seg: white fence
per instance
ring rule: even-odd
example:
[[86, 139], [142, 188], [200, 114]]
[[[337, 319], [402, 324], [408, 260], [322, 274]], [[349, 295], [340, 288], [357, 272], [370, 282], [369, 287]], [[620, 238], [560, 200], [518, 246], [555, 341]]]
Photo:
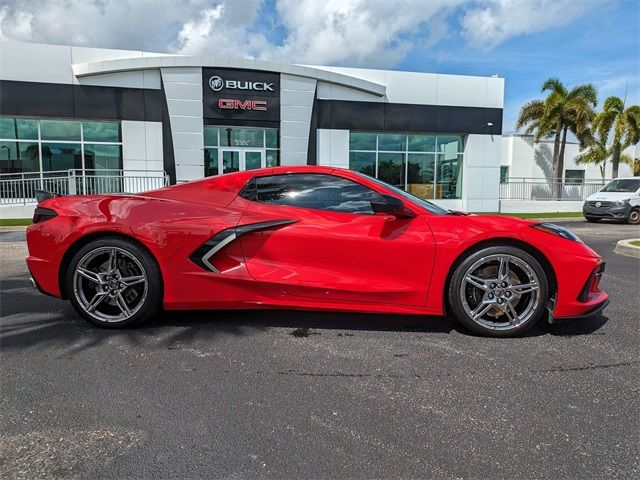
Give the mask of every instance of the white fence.
[[167, 186], [170, 182], [167, 174], [163, 171], [83, 170], [72, 170], [10, 174], [0, 174], [0, 205], [10, 205], [34, 203], [36, 190], [44, 190], [54, 193], [64, 195], [101, 194], [124, 193], [138, 193]]
[[554, 182], [537, 179], [524, 179], [509, 179], [508, 182], [500, 184], [500, 199], [502, 200], [567, 201], [580, 201], [585, 200], [591, 195], [595, 193], [605, 185], [602, 180], [586, 180], [581, 183], [559, 182]]

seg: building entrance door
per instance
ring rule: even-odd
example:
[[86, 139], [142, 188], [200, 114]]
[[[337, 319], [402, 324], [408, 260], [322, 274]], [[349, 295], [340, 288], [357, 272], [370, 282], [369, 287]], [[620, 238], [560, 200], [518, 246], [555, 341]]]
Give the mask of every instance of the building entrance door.
[[262, 149], [238, 148], [221, 148], [220, 151], [218, 170], [221, 173], [228, 173], [253, 169], [261, 168], [265, 167], [265, 151]]

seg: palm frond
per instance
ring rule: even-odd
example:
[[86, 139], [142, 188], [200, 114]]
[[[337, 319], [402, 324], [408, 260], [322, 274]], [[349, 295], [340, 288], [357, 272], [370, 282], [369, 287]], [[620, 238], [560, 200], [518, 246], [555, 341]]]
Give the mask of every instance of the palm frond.
[[623, 100], [616, 96], [609, 96], [605, 101], [603, 105], [603, 111], [608, 111], [612, 112], [621, 113], [624, 109], [624, 104]]
[[571, 90], [568, 95], [569, 98], [579, 98], [583, 99], [587, 102], [594, 108], [597, 104], [597, 90], [595, 86], [591, 83], [587, 83], [576, 87]]
[[560, 93], [562, 96], [566, 96], [567, 90], [563, 83], [559, 79], [555, 77], [551, 77], [544, 82], [541, 88], [541, 92], [549, 91], [556, 92]]

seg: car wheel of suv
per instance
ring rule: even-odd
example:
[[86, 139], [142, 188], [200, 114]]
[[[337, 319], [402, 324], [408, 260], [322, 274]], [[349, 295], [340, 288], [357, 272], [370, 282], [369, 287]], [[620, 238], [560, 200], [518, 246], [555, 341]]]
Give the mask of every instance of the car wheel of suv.
[[133, 242], [114, 237], [105, 237], [92, 241], [78, 250], [71, 260], [67, 271], [66, 286], [71, 303], [79, 314], [86, 320], [101, 327], [114, 328], [133, 325], [141, 322], [158, 312], [161, 308], [162, 296], [162, 286], [160, 270], [154, 258], [144, 249]]
[[640, 224], [640, 208], [634, 208], [630, 213], [628, 221], [629, 224], [636, 225]]
[[593, 223], [597, 223], [600, 222], [601, 219], [596, 217], [585, 216], [585, 219], [589, 222]]
[[535, 324], [545, 312], [548, 294], [548, 282], [544, 270], [535, 258], [521, 249], [509, 246], [493, 246], [474, 252], [464, 259], [453, 273], [448, 290], [449, 305], [459, 321], [472, 331], [486, 336], [503, 337], [511, 336], [521, 333]]

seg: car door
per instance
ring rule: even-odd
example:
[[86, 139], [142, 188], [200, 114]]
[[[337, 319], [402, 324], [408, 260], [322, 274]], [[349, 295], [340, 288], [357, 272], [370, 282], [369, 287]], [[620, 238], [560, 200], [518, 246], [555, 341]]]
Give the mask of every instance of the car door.
[[[425, 218], [419, 215], [413, 218], [398, 218], [373, 214], [370, 201], [380, 194], [363, 185], [341, 176], [312, 173], [295, 173], [254, 178], [245, 196], [251, 200], [239, 225], [263, 224], [268, 226], [241, 235], [240, 240], [248, 271], [255, 280], [286, 294], [332, 302], [382, 303], [411, 306], [424, 306], [430, 280], [435, 248], [432, 234]], [[271, 227], [265, 222], [274, 222]]]

